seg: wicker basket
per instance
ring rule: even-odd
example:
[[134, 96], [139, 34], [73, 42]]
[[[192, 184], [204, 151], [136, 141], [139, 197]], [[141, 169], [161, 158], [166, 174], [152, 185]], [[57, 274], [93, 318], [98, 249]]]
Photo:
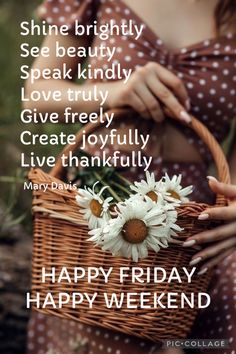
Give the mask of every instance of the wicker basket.
[[[49, 184], [46, 192], [39, 190], [33, 192], [34, 236], [32, 271], [32, 297], [39, 291], [44, 298], [49, 291], [56, 297], [59, 292], [76, 292], [99, 293], [92, 309], [88, 309], [87, 304], [82, 304], [76, 310], [68, 306], [58, 309], [36, 309], [46, 314], [56, 315], [60, 317], [77, 321], [85, 324], [99, 326], [157, 342], [170, 338], [185, 338], [190, 330], [197, 313], [197, 309], [164, 309], [160, 308], [154, 309], [140, 309], [134, 310], [125, 308], [119, 309], [108, 309], [104, 304], [103, 293], [122, 292], [151, 292], [172, 292], [189, 294], [206, 291], [210, 277], [210, 273], [203, 276], [194, 276], [192, 283], [184, 282], [174, 286], [166, 282], [158, 284], [133, 284], [129, 281], [123, 284], [118, 283], [119, 268], [137, 266], [137, 264], [127, 259], [113, 257], [109, 252], [105, 252], [88, 241], [88, 230], [87, 225], [79, 212], [75, 198], [76, 192], [71, 190], [51, 189], [51, 182], [60, 182], [63, 177], [63, 169], [59, 159], [54, 169], [48, 174], [39, 169], [30, 170], [29, 179], [36, 184]], [[108, 284], [104, 284], [103, 278], [98, 278], [92, 286], [84, 280], [78, 284], [68, 284], [67, 282], [59, 284], [41, 284], [41, 277], [42, 267], [50, 268], [55, 266], [59, 273], [62, 267], [66, 267], [72, 271], [74, 267], [86, 267], [90, 266], [108, 268], [113, 265], [113, 272]], [[168, 273], [173, 267], [181, 268], [187, 267], [195, 251], [194, 249], [185, 249], [178, 245], [173, 245], [157, 253], [149, 251], [149, 257], [139, 262], [138, 266], [143, 268], [156, 266], [165, 268]], [[198, 216], [208, 205], [191, 202], [178, 208], [178, 224], [185, 229], [179, 236], [183, 241], [188, 237], [214, 225], [208, 221], [199, 221]], [[218, 172], [219, 180], [226, 183], [230, 183], [228, 164], [220, 147], [206, 127], [193, 117], [191, 127], [209, 148], [215, 161]], [[77, 145], [67, 146], [62, 153], [67, 154], [71, 151], [77, 149], [81, 142], [81, 132], [77, 136]], [[132, 113], [119, 109], [116, 113], [117, 120]], [[216, 206], [226, 205], [227, 201], [221, 196], [216, 197]], [[87, 133], [93, 132], [100, 125], [90, 124], [86, 126]]]

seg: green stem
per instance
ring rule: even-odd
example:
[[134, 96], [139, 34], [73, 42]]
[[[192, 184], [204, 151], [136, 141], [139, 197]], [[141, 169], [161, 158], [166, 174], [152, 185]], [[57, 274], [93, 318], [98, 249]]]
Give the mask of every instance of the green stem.
[[110, 193], [114, 198], [117, 202], [121, 202], [122, 200], [112, 188], [105, 183], [104, 182], [101, 177], [97, 172], [94, 172], [94, 175], [100, 182], [103, 186], [107, 186]]
[[130, 192], [127, 190], [129, 189], [127, 189], [123, 186], [118, 183], [117, 183], [114, 181], [110, 182], [113, 183], [111, 184], [115, 186], [127, 194], [130, 195]]
[[119, 173], [115, 172], [115, 175], [121, 180], [125, 183], [129, 185], [131, 185], [131, 182], [127, 179], [121, 175]]

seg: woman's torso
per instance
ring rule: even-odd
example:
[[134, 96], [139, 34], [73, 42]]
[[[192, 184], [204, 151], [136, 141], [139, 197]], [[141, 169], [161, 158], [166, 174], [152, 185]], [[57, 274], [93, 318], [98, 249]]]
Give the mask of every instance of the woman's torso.
[[[105, 57], [92, 58], [88, 61], [92, 69], [99, 68], [104, 70], [120, 64], [122, 68], [135, 70], [138, 66], [142, 66], [151, 61], [158, 63], [169, 69], [181, 79], [186, 87], [191, 101], [191, 113], [194, 115], [208, 127], [218, 141], [222, 142], [229, 132], [230, 124], [236, 112], [235, 104], [236, 84], [236, 37], [233, 33], [233, 28], [216, 38], [215, 17], [215, 10], [218, 0], [205, 1], [201, 0], [149, 0], [145, 3], [141, 0], [47, 0], [41, 8], [40, 16], [48, 22], [59, 25], [66, 24], [73, 27], [76, 20], [84, 24], [89, 25], [97, 21], [98, 25], [109, 23], [112, 19], [116, 24], [129, 23], [130, 19], [135, 24], [140, 25], [144, 24], [144, 29], [139, 39], [129, 36], [110, 35], [109, 39], [105, 41], [97, 37], [87, 43], [93, 47], [98, 47], [102, 44], [111, 47], [116, 47], [115, 55], [109, 63]], [[151, 122], [145, 122], [139, 117], [137, 122], [133, 122], [133, 125], [141, 125], [143, 132], [151, 131], [153, 137], [148, 145], [146, 153], [158, 157], [160, 150], [160, 144], [163, 144], [163, 156], [166, 160], [184, 162], [205, 160], [210, 162], [210, 156], [206, 148], [194, 133], [166, 119], [165, 128], [165, 138], [163, 143], [163, 129], [158, 125]], [[124, 122], [118, 125], [124, 132], [127, 128]], [[91, 80], [95, 82], [100, 80]]]
[[[158, 63], [169, 69], [181, 79], [186, 87], [191, 101], [191, 113], [206, 125], [218, 141], [222, 142], [229, 132], [232, 120], [236, 112], [235, 100], [236, 88], [236, 37], [231, 30], [216, 38], [214, 24], [214, 8], [217, 1], [211, 0], [207, 2], [200, 0], [195, 3], [185, 0], [148, 0], [145, 4], [140, 0], [47, 0], [41, 8], [41, 18], [48, 22], [60, 26], [64, 24], [73, 27], [76, 20], [85, 25], [92, 25], [97, 20], [97, 25], [106, 24], [113, 20], [118, 25], [131, 21], [138, 26], [144, 25], [144, 29], [139, 39], [129, 36], [110, 35], [107, 40], [101, 40], [98, 35], [87, 42], [93, 48], [103, 45], [117, 48], [111, 62], [102, 57], [92, 58], [88, 62], [92, 69], [99, 69], [103, 71], [114, 66], [118, 71], [118, 64], [124, 69], [134, 71], [138, 66], [142, 66], [151, 61]], [[153, 156], [154, 163], [151, 169], [161, 174], [166, 172], [170, 174], [181, 173], [183, 177], [183, 185], [194, 184], [196, 192], [193, 200], [209, 202], [213, 196], [209, 195], [209, 189], [204, 177], [207, 172], [207, 167], [212, 160], [207, 148], [200, 139], [188, 128], [173, 122], [169, 117], [165, 121], [165, 125], [156, 124], [151, 120], [147, 121], [137, 116], [136, 120], [119, 122], [114, 126], [123, 134], [131, 128], [138, 128], [143, 134], [148, 133], [152, 136], [145, 150], [146, 155]], [[134, 178], [143, 178], [143, 171], [137, 171], [132, 167]], [[101, 151], [97, 145], [94, 150], [88, 147], [89, 152], [99, 155]], [[114, 144], [107, 150], [124, 149]], [[129, 152], [135, 147], [126, 145], [125, 152]], [[104, 80], [90, 80], [91, 84]], [[203, 12], [203, 5], [208, 7]], [[82, 44], [78, 38], [78, 46]], [[119, 76], [115, 76], [113, 80], [117, 80]], [[151, 20], [147, 20], [150, 14]]]
[[150, 29], [155, 33], [157, 37], [161, 38], [166, 47], [168, 47], [170, 51], [175, 51], [186, 46], [203, 41], [207, 38], [212, 38], [216, 36], [215, 16], [214, 15], [218, 0], [210, 0], [206, 1], [200, 0], [169, 0], [165, 1], [161, 0], [148, 0], [148, 2], [144, 4], [143, 0], [121, 0], [125, 5], [143, 21], [147, 24]]
[[[118, 23], [127, 22], [131, 19], [138, 24], [144, 23], [145, 27], [141, 36], [137, 41], [131, 36], [124, 37], [110, 36], [109, 40], [101, 42], [105, 45], [116, 46], [116, 55], [110, 63], [100, 58], [90, 60], [92, 67], [101, 67], [105, 69], [119, 62], [122, 68], [133, 69], [144, 65], [150, 61], [156, 62], [166, 67], [183, 80], [188, 92], [191, 102], [191, 112], [209, 128], [219, 142], [225, 138], [230, 128], [230, 122], [235, 114], [236, 62], [236, 41], [232, 33], [228, 32], [216, 39], [214, 23], [214, 11], [217, 1], [213, 0], [206, 3], [202, 1], [194, 3], [187, 1], [176, 0], [167, 2], [150, 0], [148, 4], [141, 1], [127, 0], [118, 1], [106, 0], [100, 0], [96, 18], [100, 23], [106, 23], [113, 18]], [[165, 142], [161, 142], [164, 146], [162, 150], [165, 159], [169, 161], [200, 161], [204, 159], [210, 160], [210, 155], [200, 140], [189, 130], [177, 126], [168, 120], [165, 126]], [[150, 123], [153, 136], [157, 139], [151, 141], [145, 153], [156, 156], [160, 153], [160, 135], [164, 135], [160, 126], [149, 122], [146, 128], [150, 132]], [[95, 37], [93, 46], [99, 46], [101, 40]], [[145, 124], [142, 124], [141, 128], [145, 130]], [[157, 8], [154, 14], [153, 8]], [[160, 6], [158, 12], [158, 1]]]

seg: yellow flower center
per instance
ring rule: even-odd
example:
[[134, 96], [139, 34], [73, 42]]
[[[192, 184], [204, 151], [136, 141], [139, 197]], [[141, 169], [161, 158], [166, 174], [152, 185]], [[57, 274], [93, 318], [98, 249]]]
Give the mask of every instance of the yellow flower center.
[[152, 201], [157, 202], [158, 200], [158, 195], [153, 191], [151, 191], [146, 194]]
[[102, 205], [98, 200], [94, 199], [92, 201], [91, 199], [90, 206], [89, 204], [90, 208], [90, 209], [93, 215], [99, 218], [101, 216], [102, 212]]
[[137, 219], [133, 219], [128, 221], [124, 224], [122, 231], [123, 238], [128, 242], [132, 244], [137, 244], [141, 243], [147, 238], [148, 234], [148, 229], [144, 221]]
[[176, 191], [172, 190], [168, 190], [167, 192], [171, 195], [172, 198], [179, 200], [181, 199], [180, 196]]

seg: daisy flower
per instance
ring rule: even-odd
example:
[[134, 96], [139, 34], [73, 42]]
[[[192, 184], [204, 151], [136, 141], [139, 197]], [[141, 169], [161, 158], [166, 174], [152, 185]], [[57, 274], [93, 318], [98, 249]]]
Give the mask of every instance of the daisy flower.
[[168, 233], [168, 237], [175, 236], [177, 236], [177, 232], [180, 232], [184, 230], [181, 228], [176, 224], [178, 216], [177, 210], [175, 209], [174, 205], [167, 203], [167, 204], [163, 206], [163, 208], [165, 211], [166, 218], [165, 221], [166, 225], [166, 229]]
[[149, 174], [151, 173], [148, 171], [146, 171], [146, 180], [142, 180], [141, 182], [134, 182], [134, 185], [131, 185], [130, 188], [135, 192], [143, 196], [145, 196], [149, 197], [152, 201], [157, 202], [161, 196], [161, 186], [162, 186], [160, 182], [156, 182], [155, 178], [154, 173]]
[[137, 197], [136, 199], [128, 200], [123, 203], [120, 203], [118, 209], [118, 216], [114, 219], [110, 219], [104, 230], [104, 235], [102, 245], [103, 250], [110, 250], [114, 256], [123, 256], [127, 258], [131, 258], [136, 262], [140, 259], [148, 257], [148, 249], [151, 249], [157, 252], [163, 247], [168, 247], [168, 233], [165, 227], [165, 221], [166, 217], [163, 209], [156, 205], [143, 200], [143, 198]]
[[83, 215], [84, 219], [88, 221], [88, 225], [90, 229], [95, 229], [101, 226], [104, 221], [108, 221], [110, 217], [109, 212], [109, 205], [113, 198], [111, 197], [104, 199], [102, 198], [102, 194], [107, 187], [102, 188], [99, 193], [95, 193], [95, 187], [100, 182], [96, 182], [93, 186], [93, 188], [78, 189], [79, 194], [75, 197], [78, 204], [81, 208], [80, 211]]
[[165, 194], [164, 198], [169, 202], [173, 202], [178, 203], [184, 202], [185, 203], [190, 201], [187, 197], [189, 195], [193, 192], [193, 187], [191, 186], [185, 187], [187, 188], [182, 188], [181, 184], [182, 176], [182, 175], [176, 176], [178, 175], [174, 175], [171, 179], [166, 173], [165, 175], [163, 183], [162, 181], [163, 189], [163, 190]]
[[94, 242], [96, 245], [100, 245], [103, 241], [104, 237], [104, 228], [106, 224], [106, 223], [104, 220], [101, 226], [101, 227], [94, 229], [89, 231], [88, 233], [91, 237], [87, 240]]

